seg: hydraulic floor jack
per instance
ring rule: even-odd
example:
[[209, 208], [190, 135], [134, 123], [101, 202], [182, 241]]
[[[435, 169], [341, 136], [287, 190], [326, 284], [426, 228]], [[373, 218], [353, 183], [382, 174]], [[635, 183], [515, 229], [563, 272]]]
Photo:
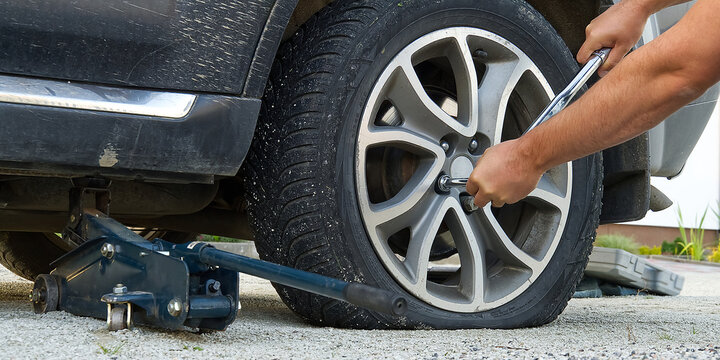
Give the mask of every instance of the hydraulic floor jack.
[[[70, 192], [70, 217], [62, 238], [77, 247], [51, 264], [52, 272], [38, 276], [30, 296], [36, 313], [63, 310], [76, 315], [107, 319], [108, 329], [113, 330], [125, 329], [136, 323], [170, 329], [191, 328], [223, 330], [234, 321], [240, 306], [238, 296], [240, 272], [270, 280], [277, 283], [351, 303], [358, 306], [397, 316], [404, 314], [407, 305], [405, 299], [389, 291], [357, 283], [352, 283], [222, 251], [202, 242], [175, 244], [159, 239], [147, 240], [108, 216], [110, 200], [109, 181], [97, 178], [74, 179], [74, 186]], [[94, 195], [94, 207], [84, 207], [86, 195]]]

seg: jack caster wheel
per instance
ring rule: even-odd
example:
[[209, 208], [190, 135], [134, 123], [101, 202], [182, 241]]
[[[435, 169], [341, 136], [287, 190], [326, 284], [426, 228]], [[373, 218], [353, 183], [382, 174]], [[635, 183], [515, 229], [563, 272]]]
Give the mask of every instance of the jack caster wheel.
[[56, 311], [58, 308], [58, 304], [59, 294], [57, 282], [53, 276], [46, 274], [41, 274], [36, 278], [33, 289], [30, 295], [31, 302], [32, 300], [34, 312], [38, 314], [45, 313], [52, 311]]
[[107, 320], [108, 330], [111, 331], [117, 331], [129, 328], [130, 323], [130, 319], [128, 310], [125, 305], [120, 305], [109, 308]]

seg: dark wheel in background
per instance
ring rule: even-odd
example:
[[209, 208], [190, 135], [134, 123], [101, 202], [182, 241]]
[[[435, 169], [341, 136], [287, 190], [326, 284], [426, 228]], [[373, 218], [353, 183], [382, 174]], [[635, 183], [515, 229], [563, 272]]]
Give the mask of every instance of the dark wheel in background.
[[29, 280], [34, 280], [40, 274], [46, 274], [50, 272], [50, 263], [64, 254], [69, 250], [61, 247], [59, 237], [52, 233], [14, 232], [0, 232], [0, 264], [17, 275]]
[[244, 172], [258, 252], [266, 260], [351, 281], [359, 281], [400, 293], [409, 300], [407, 315], [397, 319], [276, 284], [279, 295], [294, 312], [316, 324], [363, 328], [458, 328], [481, 327], [506, 328], [541, 325], [554, 320], [564, 308], [583, 272], [594, 237], [600, 211], [602, 164], [598, 154], [556, 167], [544, 175], [536, 190], [520, 203], [493, 210], [490, 206], [473, 213], [464, 212], [459, 201], [462, 189], [438, 194], [433, 185], [439, 175], [467, 176], [486, 147], [519, 136], [554, 94], [571, 79], [578, 67], [562, 40], [542, 16], [523, 1], [355, 1], [336, 1], [307, 22], [280, 50], [266, 90], [263, 110]]

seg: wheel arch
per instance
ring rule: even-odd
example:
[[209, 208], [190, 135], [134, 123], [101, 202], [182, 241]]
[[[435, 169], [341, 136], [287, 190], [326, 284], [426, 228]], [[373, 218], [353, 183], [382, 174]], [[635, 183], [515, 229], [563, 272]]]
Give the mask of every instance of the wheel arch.
[[[306, 22], [314, 15], [330, 4], [334, 0], [277, 0], [274, 5], [257, 45], [256, 49], [244, 89], [244, 96], [261, 97], [268, 79], [271, 66], [276, 56], [280, 43], [288, 39]], [[564, 41], [572, 53], [576, 53], [585, 39], [585, 28], [590, 21], [606, 8], [612, 5], [612, 0], [525, 0], [532, 6], [540, 12], [550, 23]]]
[[[577, 52], [585, 38], [585, 28], [589, 22], [608, 6], [612, 4], [612, 0], [525, 0], [541, 13], [553, 26], [573, 53]], [[289, 3], [296, 2], [294, 10], [287, 23], [281, 41], [288, 39], [298, 28], [319, 11], [330, 4], [334, 0], [285, 0]]]

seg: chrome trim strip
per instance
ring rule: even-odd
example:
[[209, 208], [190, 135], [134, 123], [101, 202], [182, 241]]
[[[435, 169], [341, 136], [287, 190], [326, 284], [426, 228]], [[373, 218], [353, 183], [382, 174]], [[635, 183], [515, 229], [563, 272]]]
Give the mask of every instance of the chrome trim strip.
[[0, 75], [0, 102], [76, 109], [171, 118], [182, 118], [188, 114], [196, 99], [196, 95], [180, 93], [152, 91], [95, 85], [59, 81]]

